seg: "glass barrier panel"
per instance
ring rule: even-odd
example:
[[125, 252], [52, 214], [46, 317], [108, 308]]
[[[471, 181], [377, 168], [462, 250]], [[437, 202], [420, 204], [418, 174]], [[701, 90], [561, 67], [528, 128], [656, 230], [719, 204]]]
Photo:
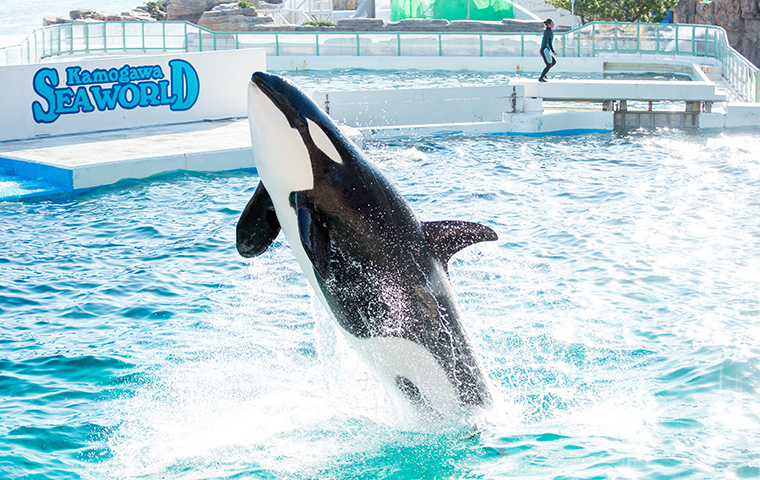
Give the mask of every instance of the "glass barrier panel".
[[678, 32], [678, 45], [677, 52], [681, 54], [691, 54], [693, 51], [693, 45], [692, 41], [693, 31], [693, 27], [689, 26], [677, 26]]
[[235, 33], [215, 33], [215, 50], [233, 50], [237, 49], [237, 41]]
[[125, 49], [125, 27], [123, 23], [117, 22], [107, 22], [105, 28], [105, 34], [107, 38], [107, 50], [121, 49]]
[[88, 23], [86, 28], [88, 39], [88, 51], [104, 51], [106, 43], [105, 36], [105, 23]]
[[391, 33], [391, 34], [358, 34], [359, 48], [359, 54], [362, 56], [383, 55], [392, 56], [398, 56], [400, 43], [399, 35]]
[[401, 36], [401, 55], [406, 56], [439, 56], [439, 38], [438, 34], [405, 34]]
[[5, 62], [0, 64], [7, 65], [15, 65], [23, 63], [22, 46], [18, 45], [19, 46], [14, 46], [3, 48], [4, 54], [0, 53], [0, 58], [5, 57]]
[[573, 49], [579, 57], [588, 57], [595, 56], [594, 37], [594, 29], [588, 28], [577, 31], [577, 40], [568, 45], [568, 49]]
[[50, 54], [50, 36], [45, 29], [39, 29], [32, 32], [34, 39], [34, 43], [35, 47], [33, 48], [32, 55], [38, 58], [42, 58]]
[[85, 29], [84, 24], [71, 24], [72, 48], [72, 52], [82, 52], [86, 51], [87, 47], [87, 37]]
[[[524, 55], [523, 48], [522, 35], [504, 35], [482, 34], [482, 41], [483, 47], [482, 56], [513, 56], [520, 57]], [[526, 45], [525, 55], [531, 55], [534, 51], [537, 56], [538, 54], [540, 43], [535, 44], [531, 43], [530, 48]], [[526, 36], [526, 42], [528, 38], [535, 40], [535, 36]]]
[[172, 36], [167, 35], [165, 39], [166, 50], [184, 50], [186, 46], [186, 38], [184, 34], [180, 35], [170, 35]]
[[[357, 35], [348, 33], [344, 34], [322, 34], [318, 36], [319, 56], [328, 56], [332, 55], [341, 56], [349, 56], [357, 54]], [[358, 40], [363, 47], [366, 45], [370, 50], [372, 46], [372, 40], [369, 36]], [[381, 55], [386, 53], [380, 53]]]
[[440, 38], [441, 40], [441, 54], [445, 56], [481, 56], [481, 35], [451, 34], [442, 34]]
[[164, 24], [161, 22], [145, 22], [143, 28], [146, 36], [163, 36], [164, 30]]
[[538, 35], [524, 35], [521, 40], [522, 46], [523, 56], [529, 57], [534, 56], [540, 56], [540, 49], [542, 38], [542, 36]]
[[165, 25], [165, 32], [167, 36], [184, 36], [186, 31], [186, 24], [182, 23], [167, 22], [163, 25]]
[[150, 23], [146, 22], [144, 28], [144, 46], [146, 49], [157, 50], [162, 50], [164, 47], [164, 38], [162, 25], [159, 23]]
[[60, 53], [64, 53], [72, 51], [72, 42], [71, 29], [66, 25], [62, 25], [57, 28], [60, 38]]
[[164, 45], [164, 37], [162, 31], [157, 31], [153, 28], [150, 28], [146, 25], [143, 42], [145, 49], [154, 50], [162, 50]]
[[703, 27], [699, 26], [694, 30], [695, 42], [695, 50], [698, 55], [714, 56], [714, 52], [715, 50], [713, 29], [707, 26]]
[[705, 55], [716, 57], [718, 54], [719, 34], [719, 30], [712, 28], [708, 28], [706, 32]]
[[693, 29], [694, 43], [693, 41], [694, 51], [695, 55], [706, 55], [706, 49], [707, 27], [697, 27]]
[[214, 34], [203, 30], [198, 28], [198, 32], [200, 41], [199, 47], [199, 51], [206, 52], [213, 51], [215, 47], [215, 43]]
[[605, 23], [595, 24], [595, 30], [594, 34], [595, 46], [595, 51], [614, 51], [616, 47], [615, 39], [616, 29], [614, 24]]
[[189, 29], [187, 35], [185, 39], [185, 48], [187, 52], [198, 52], [200, 47], [200, 42], [201, 40], [199, 34], [201, 33], [197, 30], [193, 30]]
[[126, 49], [143, 49], [143, 41], [142, 28], [141, 23], [125, 23], [124, 26], [125, 31], [124, 34], [124, 41]]
[[677, 26], [673, 25], [663, 25], [658, 29], [659, 45], [659, 52], [668, 53], [672, 53], [676, 52], [676, 32]]
[[48, 31], [50, 40], [49, 55], [57, 55], [61, 53], [62, 43], [62, 29], [58, 28], [53, 28]]
[[30, 51], [31, 56], [34, 57], [40, 58], [44, 56], [47, 41], [44, 29], [38, 29], [31, 32], [32, 42], [32, 47]]
[[266, 54], [272, 56], [276, 55], [276, 34], [245, 33], [239, 33], [238, 40], [239, 48], [265, 48]]
[[553, 45], [555, 50], [559, 56], [569, 56], [570, 52], [568, 52], [566, 47], [567, 35], [555, 35], [553, 41]]
[[617, 24], [617, 51], [638, 51], [638, 24]]
[[639, 32], [639, 51], [646, 52], [659, 52], [659, 31], [661, 27], [661, 24], [641, 24]]
[[561, 35], [561, 42], [556, 34], [554, 39], [555, 49], [559, 55], [567, 57], [578, 57], [577, 40], [578, 37], [577, 32], [568, 32]]
[[315, 34], [279, 34], [279, 55], [317, 55], [316, 46], [317, 46]]

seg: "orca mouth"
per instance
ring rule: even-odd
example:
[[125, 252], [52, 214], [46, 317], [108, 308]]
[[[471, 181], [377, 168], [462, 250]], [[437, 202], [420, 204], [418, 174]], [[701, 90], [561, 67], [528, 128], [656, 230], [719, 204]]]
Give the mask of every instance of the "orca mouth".
[[278, 82], [283, 84], [287, 87], [290, 87], [283, 80], [279, 78], [264, 72], [255, 72], [252, 76], [251, 80], [261, 92], [269, 98], [280, 111], [284, 114], [292, 128], [298, 128], [295, 120], [300, 118], [298, 111], [292, 106], [285, 93], [274, 87], [273, 84]]

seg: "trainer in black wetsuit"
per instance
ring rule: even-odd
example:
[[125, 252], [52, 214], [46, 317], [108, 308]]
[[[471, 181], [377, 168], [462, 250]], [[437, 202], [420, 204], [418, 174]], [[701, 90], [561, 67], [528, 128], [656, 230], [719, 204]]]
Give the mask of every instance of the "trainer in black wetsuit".
[[552, 46], [553, 36], [552, 28], [554, 27], [554, 23], [552, 19], [548, 19], [543, 22], [546, 26], [543, 37], [540, 49], [540, 55], [546, 65], [539, 78], [539, 82], [546, 82], [546, 75], [551, 68], [556, 64], [556, 60], [553, 55], [557, 55]]

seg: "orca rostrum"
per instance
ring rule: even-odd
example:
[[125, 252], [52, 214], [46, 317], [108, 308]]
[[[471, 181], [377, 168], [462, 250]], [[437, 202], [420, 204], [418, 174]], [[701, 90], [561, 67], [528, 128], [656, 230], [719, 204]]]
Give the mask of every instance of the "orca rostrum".
[[282, 229], [310, 285], [351, 344], [384, 379], [417, 406], [446, 414], [471, 406], [488, 407], [492, 402], [487, 384], [464, 329], [447, 272], [448, 260], [458, 251], [477, 242], [498, 240], [495, 232], [486, 225], [462, 221], [420, 222], [402, 196], [339, 129], [332, 119], [295, 85], [279, 76], [256, 71], [249, 85], [248, 112], [255, 162], [261, 181], [237, 223], [237, 248], [242, 257], [254, 257], [266, 251]]

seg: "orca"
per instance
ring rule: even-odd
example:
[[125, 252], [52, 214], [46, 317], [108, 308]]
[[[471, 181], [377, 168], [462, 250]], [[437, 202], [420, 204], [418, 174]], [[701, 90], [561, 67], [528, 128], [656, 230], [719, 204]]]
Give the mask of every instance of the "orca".
[[463, 326], [447, 271], [448, 260], [458, 251], [477, 242], [498, 240], [495, 231], [484, 225], [463, 221], [420, 222], [399, 192], [341, 131], [332, 119], [298, 87], [280, 76], [258, 71], [252, 75], [248, 93], [248, 111], [252, 146], [260, 183], [238, 220], [235, 245], [242, 257], [253, 257], [265, 252], [282, 230], [314, 292], [352, 345], [384, 380], [420, 409], [448, 415], [478, 407], [489, 408], [493, 401], [484, 375]]

